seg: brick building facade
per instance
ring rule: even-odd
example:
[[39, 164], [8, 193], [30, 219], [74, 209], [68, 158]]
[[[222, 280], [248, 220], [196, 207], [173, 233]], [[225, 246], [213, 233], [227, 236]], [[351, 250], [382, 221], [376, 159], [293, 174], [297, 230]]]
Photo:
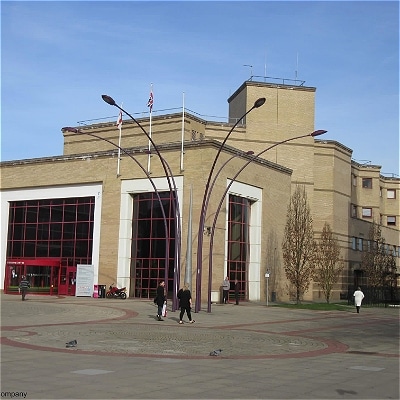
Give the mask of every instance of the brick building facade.
[[[266, 270], [270, 272], [269, 289], [278, 300], [287, 301], [289, 297], [283, 266], [281, 246], [290, 196], [296, 184], [304, 185], [312, 212], [315, 235], [319, 236], [325, 221], [329, 223], [335, 236], [339, 239], [345, 268], [331, 298], [336, 299], [351, 286], [360, 284], [361, 252], [357, 243], [368, 238], [368, 232], [372, 221], [380, 223], [389, 251], [394, 253], [399, 271], [400, 249], [399, 230], [400, 216], [399, 198], [400, 182], [398, 178], [381, 176], [380, 166], [359, 164], [351, 159], [352, 150], [335, 141], [304, 137], [264, 150], [285, 140], [314, 132], [315, 88], [246, 80], [229, 99], [229, 122], [208, 121], [188, 112], [152, 116], [152, 138], [173, 174], [179, 208], [178, 212], [179, 226], [174, 226], [169, 242], [160, 234], [144, 244], [141, 235], [148, 231], [146, 226], [161, 227], [160, 217], [155, 214], [154, 184], [161, 195], [170, 191], [163, 167], [154, 150], [148, 155], [149, 142], [141, 130], [132, 120], [124, 120], [121, 141], [120, 170], [117, 176], [118, 149], [109, 142], [118, 143], [119, 133], [114, 121], [81, 126], [78, 134], [64, 129], [64, 155], [35, 159], [1, 162], [1, 203], [2, 221], [1, 256], [0, 283], [11, 287], [10, 274], [21, 259], [53, 256], [60, 260], [60, 266], [51, 282], [44, 277], [38, 285], [59, 285], [68, 266], [72, 272], [77, 263], [92, 264], [94, 284], [108, 284], [115, 282], [119, 286], [126, 286], [130, 297], [150, 298], [165, 269], [165, 250], [169, 250], [171, 262], [167, 267], [170, 295], [172, 286], [184, 281], [190, 281], [194, 293], [200, 293], [203, 302], [207, 299], [210, 286], [213, 300], [218, 300], [222, 279], [228, 274], [233, 279], [240, 277], [243, 300], [266, 300]], [[211, 193], [203, 235], [201, 290], [195, 286], [198, 282], [197, 247], [199, 220], [203, 195], [210, 168], [222, 142], [234, 124], [261, 97], [267, 98], [264, 106], [254, 110], [240, 121], [222, 150], [215, 169], [219, 174]], [[11, 224], [23, 210], [27, 216], [36, 208], [34, 201], [38, 201], [36, 223], [30, 227], [37, 232], [16, 238], [22, 225], [29, 231], [28, 218]], [[40, 201], [56, 215], [61, 209], [55, 199], [62, 199], [62, 220], [47, 226], [40, 216]], [[304, 300], [324, 300], [317, 283], [312, 283]], [[90, 220], [79, 216], [79, 205], [82, 198], [87, 199], [81, 207], [93, 214]], [[217, 220], [214, 214], [228, 185], [229, 190]], [[73, 220], [66, 219], [66, 209], [85, 222], [73, 224]], [[140, 118], [139, 123], [149, 132], [149, 118]], [[210, 238], [212, 240], [212, 271], [209, 275]], [[65, 199], [76, 199], [74, 209]], [[142, 256], [149, 245], [150, 258]], [[236, 177], [237, 173], [246, 163], [250, 164]], [[143, 209], [154, 207], [152, 215]], [[46, 247], [47, 251], [38, 250], [40, 246]], [[214, 223], [215, 231], [209, 236]], [[241, 217], [240, 233], [238, 221]]]

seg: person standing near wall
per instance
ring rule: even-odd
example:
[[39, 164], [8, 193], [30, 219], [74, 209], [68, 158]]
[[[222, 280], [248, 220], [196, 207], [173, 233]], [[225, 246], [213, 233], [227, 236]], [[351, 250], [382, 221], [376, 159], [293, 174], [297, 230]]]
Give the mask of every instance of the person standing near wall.
[[27, 293], [28, 288], [30, 288], [30, 283], [25, 276], [22, 276], [22, 279], [19, 285], [20, 292], [22, 297], [22, 301], [24, 301]]
[[239, 305], [240, 286], [240, 282], [239, 284], [238, 280], [235, 280], [235, 304], [238, 305]]
[[229, 296], [230, 284], [230, 282], [228, 276], [226, 276], [222, 284], [223, 294], [223, 304], [227, 304]]
[[357, 312], [358, 314], [360, 311], [360, 309], [364, 296], [363, 292], [362, 292], [360, 287], [358, 287], [356, 291], [355, 291], [353, 295], [355, 302], [355, 304]]

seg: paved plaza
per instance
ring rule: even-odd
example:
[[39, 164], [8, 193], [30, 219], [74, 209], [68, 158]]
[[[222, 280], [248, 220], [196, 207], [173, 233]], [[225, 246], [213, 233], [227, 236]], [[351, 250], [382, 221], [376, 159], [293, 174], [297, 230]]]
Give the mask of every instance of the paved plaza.
[[[359, 315], [352, 306], [346, 311], [317, 311], [288, 309], [259, 303], [212, 305], [212, 313], [206, 313], [207, 306], [193, 316], [196, 322], [179, 324], [179, 313], [170, 311], [164, 321], [155, 320], [156, 306], [150, 301], [39, 296], [29, 295], [23, 303], [18, 295], [2, 295], [1, 300], [1, 398], [54, 399], [399, 399], [399, 308], [362, 308]], [[77, 346], [66, 348], [66, 342], [77, 340]], [[219, 356], [210, 356], [210, 351], [223, 349]]]

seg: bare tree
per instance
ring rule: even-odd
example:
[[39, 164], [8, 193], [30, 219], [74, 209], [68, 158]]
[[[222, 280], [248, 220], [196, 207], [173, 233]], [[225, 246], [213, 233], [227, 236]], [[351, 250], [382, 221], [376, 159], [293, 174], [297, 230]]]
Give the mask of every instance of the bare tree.
[[368, 285], [372, 288], [374, 297], [377, 296], [377, 290], [380, 288], [384, 289], [385, 288], [391, 287], [396, 285], [396, 263], [393, 255], [389, 250], [384, 238], [382, 235], [381, 226], [373, 222], [369, 231], [369, 239], [366, 248], [362, 253], [362, 268], [366, 273], [368, 281]]
[[335, 238], [329, 224], [325, 222], [320, 239], [316, 246], [314, 280], [319, 283], [327, 303], [330, 302], [331, 293], [335, 284], [337, 283], [340, 274], [344, 267], [343, 260], [340, 259], [340, 247], [337, 238]]
[[315, 245], [313, 237], [313, 223], [309, 203], [308, 205], [307, 196], [304, 185], [302, 186], [297, 186], [291, 198], [287, 213], [287, 219], [285, 229], [285, 234], [282, 246], [285, 273], [288, 280], [294, 286], [296, 293], [296, 303], [299, 304], [303, 296], [310, 284], [314, 271], [314, 264], [313, 262], [315, 250]]

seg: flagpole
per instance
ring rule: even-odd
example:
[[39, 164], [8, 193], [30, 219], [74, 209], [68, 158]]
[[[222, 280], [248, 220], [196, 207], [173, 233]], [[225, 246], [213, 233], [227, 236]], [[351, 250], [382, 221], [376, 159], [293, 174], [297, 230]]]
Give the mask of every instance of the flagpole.
[[181, 172], [184, 171], [184, 129], [185, 111], [185, 94], [183, 91], [183, 98], [182, 117], [182, 123], [181, 142], [181, 164], [180, 168]]
[[150, 140], [152, 136], [152, 117], [153, 97], [153, 85], [151, 82], [150, 94], [148, 104], [150, 117], [149, 115], [149, 133], [148, 152], [149, 150], [148, 159], [148, 164], [147, 169], [149, 174], [150, 172], [151, 150], [151, 140]]
[[[120, 170], [121, 152], [121, 145], [122, 127], [122, 111], [120, 111], [117, 122], [117, 124], [119, 131], [118, 150], [117, 169], [117, 179], [120, 175]], [[122, 108], [122, 104], [121, 102], [121, 106]]]

